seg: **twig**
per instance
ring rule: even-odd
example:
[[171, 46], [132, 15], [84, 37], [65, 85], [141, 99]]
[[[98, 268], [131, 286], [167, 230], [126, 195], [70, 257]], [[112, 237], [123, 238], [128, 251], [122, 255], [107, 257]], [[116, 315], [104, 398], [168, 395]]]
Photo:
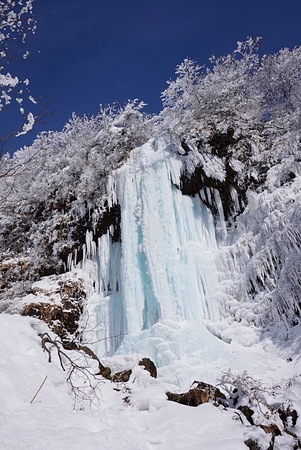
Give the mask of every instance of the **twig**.
[[37, 391], [34, 396], [30, 402], [31, 405], [35, 399], [43, 386], [48, 376], [46, 375], [43, 381]]

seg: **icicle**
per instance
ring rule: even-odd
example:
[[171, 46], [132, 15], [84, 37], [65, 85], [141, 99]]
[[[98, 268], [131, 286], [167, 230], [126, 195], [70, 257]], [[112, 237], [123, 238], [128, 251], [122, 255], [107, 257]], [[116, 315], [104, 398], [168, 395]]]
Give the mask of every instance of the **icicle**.
[[73, 262], [73, 256], [71, 252], [68, 256], [67, 263], [67, 269], [68, 271], [72, 271], [73, 267], [74, 267]]
[[215, 204], [217, 208], [219, 216], [219, 228], [220, 236], [221, 240], [225, 240], [227, 235], [226, 224], [223, 209], [222, 203], [220, 197], [219, 191], [217, 189], [213, 189], [213, 192]]
[[200, 194], [200, 198], [205, 202], [208, 202], [208, 200], [205, 192], [203, 188], [202, 188], [199, 193]]
[[232, 212], [234, 213], [238, 213], [240, 211], [240, 207], [238, 195], [236, 190], [232, 185], [230, 188], [230, 193], [232, 201], [233, 206], [232, 207]]
[[96, 245], [93, 239], [93, 232], [87, 230], [86, 235], [86, 253], [87, 258], [94, 259], [95, 259], [96, 253]]
[[117, 197], [116, 192], [115, 179], [113, 175], [109, 175], [107, 178], [107, 182], [106, 191], [108, 196], [107, 199], [109, 209], [114, 205], [117, 203]]

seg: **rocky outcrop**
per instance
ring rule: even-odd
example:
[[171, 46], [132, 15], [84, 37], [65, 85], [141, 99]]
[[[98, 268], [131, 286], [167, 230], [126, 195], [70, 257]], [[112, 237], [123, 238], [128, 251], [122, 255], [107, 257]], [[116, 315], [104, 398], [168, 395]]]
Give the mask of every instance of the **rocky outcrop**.
[[215, 406], [223, 405], [226, 409], [232, 408], [240, 419], [242, 425], [247, 426], [247, 429], [257, 430], [258, 438], [249, 438], [245, 441], [245, 445], [251, 450], [261, 450], [262, 446], [260, 442], [260, 433], [267, 436], [268, 447], [267, 450], [274, 450], [276, 445], [277, 436], [285, 436], [290, 438], [293, 450], [301, 449], [301, 441], [294, 431], [294, 428], [297, 422], [298, 416], [297, 411], [289, 407], [284, 408], [282, 405], [278, 410], [274, 410], [272, 406], [266, 404], [257, 399], [257, 406], [242, 404], [238, 406], [239, 398], [236, 391], [235, 402], [232, 397], [228, 398], [215, 386], [202, 382], [195, 381], [189, 391], [184, 393], [174, 393], [168, 392], [166, 393], [168, 400], [176, 402], [184, 405], [196, 407], [205, 403], [211, 403]]
[[[247, 204], [247, 191], [250, 189], [255, 189], [265, 182], [268, 166], [263, 162], [259, 162], [252, 159], [252, 146], [250, 142], [250, 136], [236, 136], [235, 130], [230, 126], [228, 129], [222, 132], [213, 128], [210, 135], [206, 141], [201, 140], [196, 141], [195, 145], [200, 154], [205, 155], [213, 160], [217, 158], [224, 168], [224, 180], [214, 176], [214, 169], [209, 175], [201, 161], [195, 167], [193, 171], [185, 169], [185, 160], [191, 149], [188, 143], [182, 140], [181, 145], [185, 153], [183, 157], [184, 161], [184, 169], [181, 176], [180, 185], [181, 192], [185, 195], [195, 196], [199, 194], [202, 189], [217, 190], [221, 200], [224, 216], [226, 220], [233, 219], [244, 210]], [[217, 218], [219, 214], [218, 207], [214, 199], [202, 196], [202, 200], [211, 211], [214, 217]], [[233, 197], [234, 191], [236, 194], [236, 202]]]
[[[128, 382], [132, 373], [132, 369], [124, 370], [120, 371], [113, 374], [110, 368], [103, 365], [100, 360], [97, 356], [89, 347], [85, 346], [78, 345], [76, 350], [82, 351], [90, 357], [98, 362], [99, 372], [95, 375], [100, 375], [106, 379], [111, 381], [115, 383], [124, 383]], [[138, 364], [144, 367], [144, 369], [150, 372], [151, 376], [156, 378], [157, 374], [157, 370], [155, 364], [148, 358], [143, 358]]]
[[81, 281], [68, 280], [64, 282], [59, 282], [60, 288], [59, 293], [60, 301], [57, 303], [51, 302], [51, 297], [49, 303], [43, 302], [32, 303], [25, 305], [21, 312], [22, 315], [35, 317], [40, 319], [47, 323], [50, 329], [61, 338], [64, 348], [69, 349], [77, 348], [75, 341], [78, 337], [78, 323], [83, 310], [83, 301], [86, 295], [83, 289], [83, 285]]
[[218, 404], [223, 402], [223, 400], [226, 400], [226, 396], [216, 387], [212, 385], [202, 382], [195, 382], [192, 384], [196, 386], [185, 393], [180, 393], [180, 394], [168, 392], [166, 393], [168, 400], [176, 402], [182, 404], [195, 407], [207, 402]]
[[68, 226], [69, 239], [69, 243], [67, 239], [65, 246], [62, 246], [58, 252], [59, 257], [67, 266], [67, 261], [70, 254], [76, 256], [77, 261], [81, 261], [83, 256], [83, 247], [86, 241], [86, 232], [93, 229], [93, 239], [97, 245], [98, 240], [102, 235], [106, 234], [109, 229], [112, 233], [112, 242], [118, 242], [121, 238], [121, 230], [120, 226], [121, 222], [121, 212], [119, 203], [110, 207], [105, 205], [106, 210], [103, 213], [95, 223], [93, 223], [93, 213], [87, 207], [87, 212], [83, 217], [79, 218], [76, 217], [71, 220]]
[[111, 381], [116, 382], [128, 382], [132, 373], [132, 370], [123, 370], [125, 371], [121, 371], [115, 374], [111, 377]]

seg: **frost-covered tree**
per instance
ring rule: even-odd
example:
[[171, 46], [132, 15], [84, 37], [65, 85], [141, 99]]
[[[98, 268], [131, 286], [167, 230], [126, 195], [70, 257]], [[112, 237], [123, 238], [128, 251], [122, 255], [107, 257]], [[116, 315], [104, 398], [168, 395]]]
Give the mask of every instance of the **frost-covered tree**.
[[168, 87], [163, 93], [162, 129], [169, 133], [182, 147], [183, 160], [189, 177], [193, 175], [197, 166], [199, 172], [203, 169], [203, 177], [212, 179], [211, 185], [218, 188], [222, 192], [230, 183], [244, 193], [249, 186], [258, 186], [265, 180], [268, 165], [278, 163], [284, 154], [288, 153], [297, 155], [299, 146], [301, 81], [300, 76], [301, 53], [300, 46], [292, 50], [284, 49], [273, 55], [260, 56], [259, 51], [260, 38], [249, 38], [244, 42], [238, 42], [236, 50], [226, 56], [210, 58], [210, 65], [201, 67], [192, 61], [187, 59], [176, 68], [176, 80], [168, 82]]
[[110, 181], [112, 172], [124, 162], [131, 150], [147, 141], [151, 136], [152, 118], [142, 113], [143, 103], [134, 100], [123, 106], [113, 105], [101, 106], [99, 114], [91, 117], [85, 116], [81, 118], [74, 114], [61, 132], [41, 133], [30, 147], [26, 147], [14, 153], [11, 158], [8, 154], [3, 158], [2, 177], [0, 168], [0, 215], [1, 231], [0, 246], [2, 251], [30, 253], [33, 272], [38, 271], [45, 274], [64, 270], [68, 255], [75, 250], [81, 251], [87, 229], [96, 231], [99, 236], [107, 231], [109, 224], [103, 222], [103, 216], [111, 210], [112, 219], [115, 224], [118, 219], [118, 206], [114, 205], [114, 192]]
[[233, 53], [220, 57], [210, 57], [211, 67], [201, 67], [192, 61], [187, 59], [176, 68], [177, 80], [168, 82], [168, 87], [162, 94], [164, 108], [163, 115], [167, 123], [171, 112], [177, 123], [177, 129], [185, 135], [188, 129], [187, 122], [194, 125], [196, 130], [201, 130], [204, 126], [223, 131], [237, 124], [238, 119], [242, 122], [249, 121], [251, 117], [258, 117], [258, 91], [256, 87], [255, 77], [259, 64], [258, 48], [259, 40], [250, 38], [245, 42], [239, 42], [237, 48]]
[[0, 143], [3, 144], [9, 137], [25, 134], [32, 129], [35, 119], [29, 105], [35, 103], [34, 98], [29, 94], [29, 79], [21, 80], [17, 74], [10, 72], [9, 65], [14, 58], [25, 59], [30, 55], [26, 47], [26, 38], [29, 33], [34, 33], [36, 28], [36, 23], [33, 17], [33, 0], [0, 0], [0, 112], [3, 112], [8, 106], [17, 107], [22, 118], [21, 126], [17, 126], [13, 129], [8, 131], [5, 136], [0, 136]]
[[277, 123], [277, 127], [285, 130], [299, 127], [300, 123], [301, 84], [301, 47], [297, 47], [292, 50], [285, 48], [273, 55], [265, 55], [262, 60], [262, 64], [258, 76], [260, 85], [263, 92], [262, 107], [265, 115], [272, 118]]

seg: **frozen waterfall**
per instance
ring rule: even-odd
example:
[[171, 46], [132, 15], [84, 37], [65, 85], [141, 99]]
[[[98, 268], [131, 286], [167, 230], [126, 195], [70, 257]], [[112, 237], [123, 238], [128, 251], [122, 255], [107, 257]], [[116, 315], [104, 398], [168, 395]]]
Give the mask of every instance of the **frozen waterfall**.
[[[218, 252], [213, 219], [211, 213], [198, 196], [192, 197], [182, 195], [179, 189], [181, 162], [173, 148], [162, 140], [153, 140], [130, 153], [126, 162], [115, 174], [115, 192], [121, 208], [121, 242], [113, 243], [110, 232], [100, 238], [97, 246], [93, 241], [91, 232], [87, 234], [87, 242], [82, 267], [89, 290], [85, 329], [86, 339], [100, 355], [120, 352], [137, 351], [151, 357], [160, 365], [166, 364], [184, 351], [182, 343], [177, 346], [182, 327], [196, 328], [202, 337], [205, 332], [209, 339], [216, 340], [203, 325], [207, 321], [218, 321], [220, 316], [220, 307], [216, 294], [218, 276], [215, 259]], [[185, 351], [191, 352], [194, 346], [201, 343], [185, 342]]]

